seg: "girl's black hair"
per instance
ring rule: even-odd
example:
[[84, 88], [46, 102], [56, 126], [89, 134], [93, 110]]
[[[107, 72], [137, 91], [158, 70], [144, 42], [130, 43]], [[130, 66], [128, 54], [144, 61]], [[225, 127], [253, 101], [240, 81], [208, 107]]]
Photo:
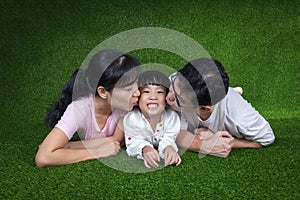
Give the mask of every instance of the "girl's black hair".
[[58, 101], [53, 104], [46, 115], [45, 120], [45, 124], [53, 128], [61, 118], [68, 106], [72, 101], [82, 97], [92, 95], [90, 94], [98, 95], [97, 88], [100, 86], [104, 87], [107, 91], [111, 92], [115, 87], [126, 87], [126, 86], [134, 83], [137, 79], [139, 71], [139, 67], [140, 63], [137, 59], [132, 56], [125, 54], [115, 50], [104, 50], [97, 53], [93, 56], [89, 62], [88, 67], [84, 69], [79, 68], [74, 72], [62, 91]]
[[139, 81], [138, 83], [139, 87], [141, 87], [147, 85], [156, 85], [164, 87], [166, 90], [166, 94], [168, 94], [170, 85], [170, 81], [168, 77], [164, 74], [159, 71], [154, 70], [150, 70], [142, 73], [139, 77]]

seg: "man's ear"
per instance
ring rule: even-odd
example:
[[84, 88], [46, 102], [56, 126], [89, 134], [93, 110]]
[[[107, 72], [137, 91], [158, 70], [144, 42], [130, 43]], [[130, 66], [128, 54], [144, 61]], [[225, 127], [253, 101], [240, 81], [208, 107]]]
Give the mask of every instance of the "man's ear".
[[97, 88], [97, 92], [100, 98], [101, 97], [103, 99], [107, 99], [108, 96], [107, 91], [104, 87], [100, 86]]
[[200, 106], [200, 110], [206, 112], [211, 112], [213, 108], [213, 106]]

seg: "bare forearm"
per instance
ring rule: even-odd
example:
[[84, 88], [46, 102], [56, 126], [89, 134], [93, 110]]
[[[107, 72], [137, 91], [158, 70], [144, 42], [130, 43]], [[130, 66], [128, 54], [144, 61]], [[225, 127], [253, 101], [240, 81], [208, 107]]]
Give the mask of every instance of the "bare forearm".
[[115, 155], [119, 152], [120, 148], [119, 142], [112, 141], [106, 138], [101, 138], [84, 141], [84, 144], [83, 141], [69, 142], [68, 138], [64, 132], [58, 128], [54, 128], [47, 136], [39, 147], [37, 154], [35, 159], [37, 167], [42, 167], [62, 165], [88, 160], [96, 158], [105, 157]]
[[120, 146], [118, 142], [105, 142], [104, 144], [96, 147], [97, 148], [77, 149], [71, 149], [59, 148], [55, 150], [52, 150], [46, 147], [41, 146], [38, 151], [37, 155], [36, 156], [36, 165], [39, 167], [55, 166], [68, 164], [80, 162], [82, 161], [111, 156], [115, 155], [119, 152], [120, 148]]
[[260, 143], [251, 141], [244, 139], [234, 138], [234, 143], [233, 148], [260, 148], [263, 146]]
[[81, 149], [90, 148], [94, 148], [98, 146], [105, 144], [103, 143], [110, 141], [106, 138], [96, 138], [94, 139], [78, 141], [71, 141], [67, 143], [64, 147], [66, 149]]
[[94, 159], [95, 157], [86, 149], [63, 149], [65, 148], [54, 150], [56, 151], [48, 151], [50, 150], [43, 148], [45, 147], [40, 147], [40, 148], [36, 156], [36, 165], [39, 167], [56, 166], [69, 164], [78, 162], [86, 160]]
[[125, 144], [124, 133], [123, 129], [124, 131], [123, 124], [123, 119], [120, 119], [116, 128], [115, 129], [113, 136], [111, 136], [111, 140], [112, 139], [115, 141], [119, 142], [121, 146], [124, 146]]
[[202, 142], [199, 138], [187, 131], [185, 131], [181, 130], [176, 139], [176, 142], [179, 147], [183, 149], [191, 151], [198, 152], [200, 151]]

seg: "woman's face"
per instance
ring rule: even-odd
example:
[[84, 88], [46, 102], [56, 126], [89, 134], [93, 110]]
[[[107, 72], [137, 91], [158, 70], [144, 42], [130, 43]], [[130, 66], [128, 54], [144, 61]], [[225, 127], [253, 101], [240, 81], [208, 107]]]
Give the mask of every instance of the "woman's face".
[[112, 108], [115, 108], [123, 110], [128, 111], [132, 110], [134, 106], [136, 106], [138, 103], [138, 99], [140, 95], [140, 93], [138, 89], [138, 85], [136, 80], [134, 83], [129, 85], [125, 87], [116, 87], [112, 90], [111, 97], [111, 104]]

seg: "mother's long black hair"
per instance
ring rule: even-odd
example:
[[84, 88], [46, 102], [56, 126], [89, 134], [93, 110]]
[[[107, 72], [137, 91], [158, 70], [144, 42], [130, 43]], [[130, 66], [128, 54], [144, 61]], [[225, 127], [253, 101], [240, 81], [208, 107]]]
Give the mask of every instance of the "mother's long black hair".
[[104, 50], [97, 53], [93, 56], [89, 62], [88, 67], [85, 69], [78, 68], [73, 74], [63, 89], [59, 98], [50, 108], [45, 118], [45, 124], [49, 126], [54, 127], [61, 118], [70, 103], [80, 97], [88, 96], [92, 94], [97, 95], [97, 88], [100, 86], [104, 87], [107, 91], [111, 92], [114, 87], [120, 87], [125, 86], [136, 81], [138, 75], [140, 62], [134, 57], [115, 50]]

